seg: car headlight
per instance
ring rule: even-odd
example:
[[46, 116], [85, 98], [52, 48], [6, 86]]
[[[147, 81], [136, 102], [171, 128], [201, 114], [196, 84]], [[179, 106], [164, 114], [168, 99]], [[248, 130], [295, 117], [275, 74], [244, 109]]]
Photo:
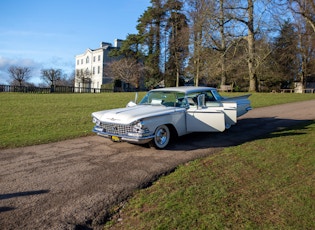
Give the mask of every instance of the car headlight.
[[148, 128], [144, 125], [143, 121], [138, 121], [133, 123], [132, 132], [128, 133], [128, 136], [139, 136], [137, 137], [144, 136], [148, 136], [150, 132]]
[[96, 124], [98, 126], [99, 126], [101, 122], [99, 122], [101, 121], [96, 118], [94, 116], [92, 119], [92, 122]]
[[137, 121], [139, 122], [135, 122], [135, 124], [133, 126], [133, 132], [136, 132], [137, 133], [141, 131], [144, 126], [142, 121]]

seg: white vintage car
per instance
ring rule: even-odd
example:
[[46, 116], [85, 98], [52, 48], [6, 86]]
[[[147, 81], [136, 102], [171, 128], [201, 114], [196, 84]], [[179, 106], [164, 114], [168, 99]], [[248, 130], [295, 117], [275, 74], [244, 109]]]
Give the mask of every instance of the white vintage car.
[[173, 87], [167, 88], [156, 89], [149, 91], [139, 103], [133, 102], [129, 102], [126, 108], [107, 110], [92, 113], [93, 123], [96, 123], [92, 131], [101, 136], [109, 138], [113, 141], [123, 141], [141, 144], [149, 143], [159, 149], [166, 148], [172, 136], [180, 136], [194, 132], [221, 132], [229, 128], [237, 122], [237, 117], [241, 116], [251, 110], [250, 102], [247, 98], [251, 95], [230, 98], [222, 97], [215, 88], [205, 87]]

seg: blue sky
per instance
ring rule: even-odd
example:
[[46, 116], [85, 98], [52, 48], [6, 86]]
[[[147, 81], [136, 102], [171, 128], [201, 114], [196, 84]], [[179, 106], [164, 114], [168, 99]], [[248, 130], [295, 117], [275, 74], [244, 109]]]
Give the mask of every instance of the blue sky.
[[137, 33], [136, 27], [138, 19], [150, 5], [150, 0], [38, 0], [0, 0], [0, 84], [8, 84], [10, 80], [7, 72], [8, 66], [15, 65], [30, 67], [33, 69], [30, 81], [37, 84], [41, 82], [40, 77], [40, 69], [47, 68], [57, 68], [62, 69], [64, 73], [70, 75], [75, 67], [75, 55], [84, 53], [87, 48], [95, 49], [99, 47], [101, 41], [113, 43], [116, 38], [121, 39], [125, 39], [128, 34]]

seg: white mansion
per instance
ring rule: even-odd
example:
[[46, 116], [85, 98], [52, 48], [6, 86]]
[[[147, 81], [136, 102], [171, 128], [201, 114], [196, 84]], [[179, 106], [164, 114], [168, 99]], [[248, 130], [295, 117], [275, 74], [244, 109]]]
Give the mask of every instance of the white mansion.
[[75, 83], [76, 91], [82, 92], [82, 90], [86, 91], [90, 91], [94, 90], [94, 92], [99, 92], [102, 84], [110, 83], [113, 79], [111, 77], [107, 76], [104, 70], [106, 64], [118, 58], [110, 57], [109, 58], [108, 54], [111, 50], [120, 48], [123, 40], [117, 39], [114, 42], [114, 47], [111, 43], [101, 42], [100, 48], [92, 50], [93, 49], [88, 49], [82, 54], [76, 55], [75, 60], [76, 58], [75, 73]]

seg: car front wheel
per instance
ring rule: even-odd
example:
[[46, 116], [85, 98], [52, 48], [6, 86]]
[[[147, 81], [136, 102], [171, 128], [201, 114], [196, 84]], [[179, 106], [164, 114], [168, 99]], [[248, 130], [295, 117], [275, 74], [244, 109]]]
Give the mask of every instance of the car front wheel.
[[153, 146], [159, 149], [161, 149], [165, 148], [168, 144], [170, 140], [171, 134], [169, 129], [166, 125], [162, 125], [158, 127], [155, 132], [154, 139], [152, 141]]

